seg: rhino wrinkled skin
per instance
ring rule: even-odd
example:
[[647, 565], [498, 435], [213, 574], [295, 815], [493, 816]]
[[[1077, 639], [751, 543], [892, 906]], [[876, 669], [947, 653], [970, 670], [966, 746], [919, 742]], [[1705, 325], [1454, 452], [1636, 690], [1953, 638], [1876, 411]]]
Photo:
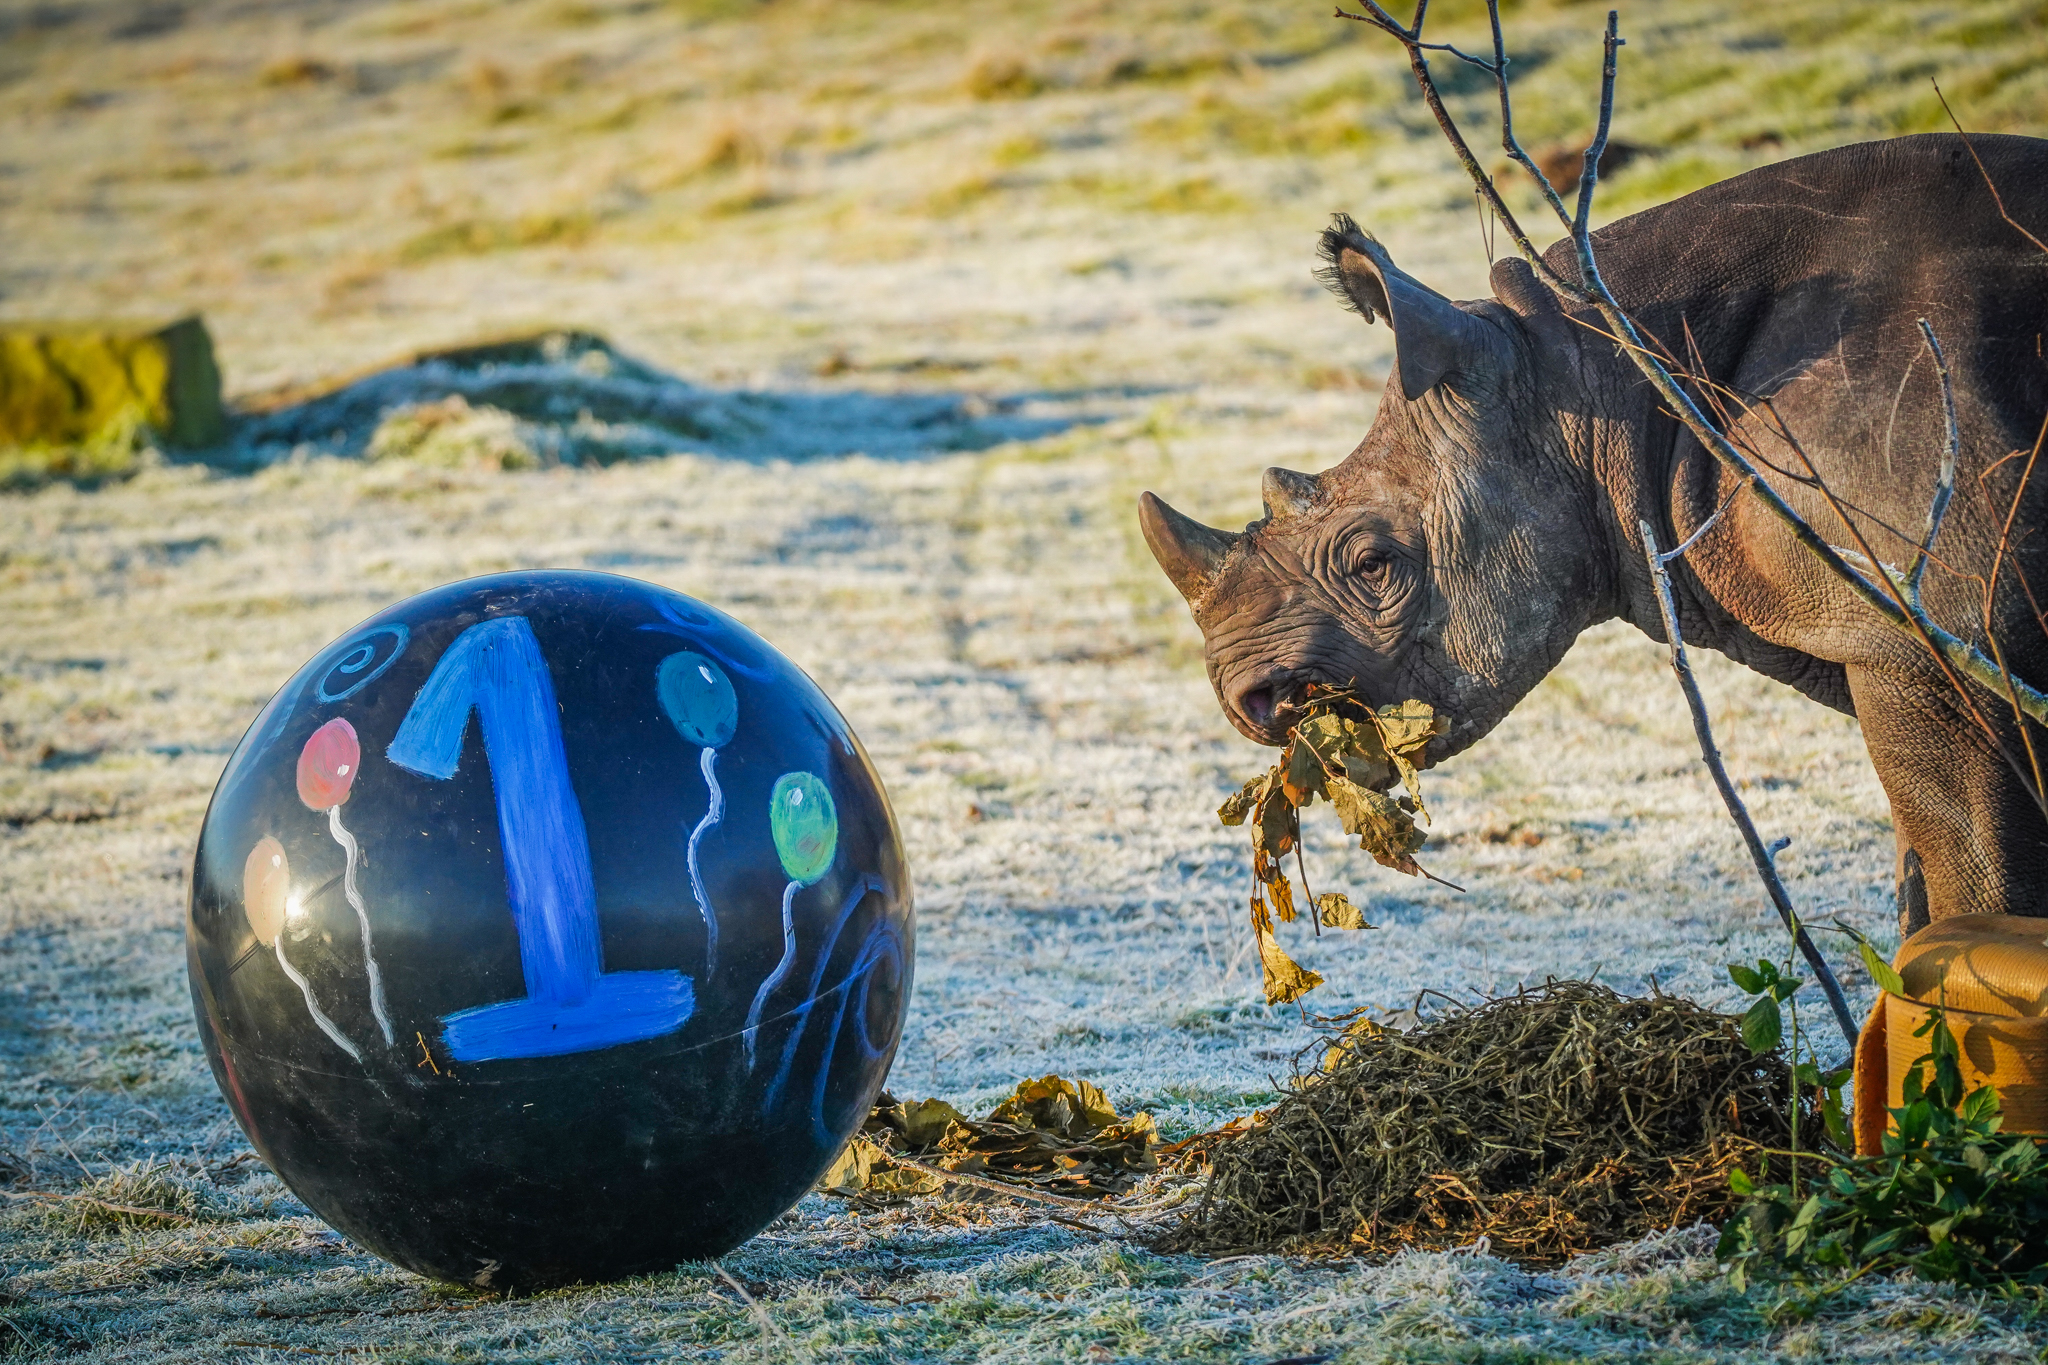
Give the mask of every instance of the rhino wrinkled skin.
[[[1493, 299], [1453, 303], [1401, 272], [1380, 245], [1341, 216], [1323, 238], [1324, 276], [1361, 314], [1393, 326], [1397, 359], [1372, 428], [1348, 458], [1318, 475], [1268, 469], [1262, 518], [1237, 534], [1206, 528], [1145, 493], [1139, 513], [1148, 542], [1205, 635], [1208, 672], [1229, 720], [1255, 741], [1282, 743], [1310, 683], [1354, 684], [1375, 703], [1420, 697], [1453, 721], [1428, 754], [1435, 763], [1482, 738], [1556, 664], [1583, 629], [1617, 616], [1664, 640], [1637, 523], [1647, 519], [1665, 549], [1694, 534], [1735, 487], [1733, 480], [1602, 334], [1597, 313], [1564, 307], [1518, 257], [1493, 266]], [[1936, 553], [1958, 572], [1928, 571], [1925, 604], [1946, 628], [1984, 647], [1983, 593], [2006, 514], [2048, 411], [2048, 258], [2005, 220], [1962, 138], [1926, 134], [1841, 148], [1759, 169], [1614, 223], [1594, 235], [1601, 274], [1645, 332], [1754, 405], [1735, 424], [1781, 494], [1831, 543], [1852, 543], [1759, 403], [1768, 400], [1886, 562], [1909, 565], [1938, 477], [1945, 427], [1937, 374], [1916, 322], [1932, 324], [1953, 372], [1962, 441], [1956, 492]], [[1746, 495], [1672, 569], [1684, 635], [1858, 719], [1894, 816], [1901, 929], [1968, 911], [2048, 915], [2048, 827], [2009, 758], [2023, 753], [2009, 706], [1982, 690], [1973, 695], [1999, 742], [1974, 725], [1931, 657], [1855, 598]], [[2021, 496], [1989, 621], [2015, 673], [2048, 688], [2048, 643], [2019, 578], [2048, 606], [2047, 541], [2037, 535], [2048, 478], [2041, 470]], [[1972, 141], [2012, 218], [2048, 238], [2048, 140], [1984, 135]], [[1577, 278], [1568, 241], [1546, 251], [1553, 270]], [[2029, 727], [2047, 766], [2048, 735]]]

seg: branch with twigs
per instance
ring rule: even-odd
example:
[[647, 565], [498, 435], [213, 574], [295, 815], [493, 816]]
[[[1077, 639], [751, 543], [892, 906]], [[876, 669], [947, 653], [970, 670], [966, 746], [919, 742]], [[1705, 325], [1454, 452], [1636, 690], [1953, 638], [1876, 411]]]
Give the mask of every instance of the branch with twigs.
[[[1893, 583], [1873, 556], [1872, 568], [1879, 582], [1854, 567], [1783, 498], [1725, 431], [1711, 422], [1621, 306], [1598, 271], [1588, 222], [1611, 123], [1620, 46], [1617, 11], [1609, 11], [1604, 35], [1600, 109], [1596, 135], [1585, 151], [1576, 203], [1571, 210], [1514, 135], [1506, 53], [1497, 0], [1487, 0], [1494, 49], [1491, 61], [1422, 38], [1429, 0], [1418, 0], [1411, 25], [1403, 26], [1376, 0], [1359, 0], [1365, 14], [1336, 9], [1337, 18], [1370, 24], [1402, 44], [1425, 102], [1480, 195], [1536, 275], [1559, 296], [1599, 312], [1609, 338], [1643, 374], [1676, 417], [1790, 533], [1797, 544], [1845, 585], [1889, 627], [1915, 638], [1952, 678], [1965, 679], [2009, 700], [2024, 717], [2048, 726], [2048, 694], [2014, 675], [1996, 659], [1935, 623], [1913, 595]], [[1439, 94], [1427, 53], [1441, 51], [1493, 75], [1500, 104], [1503, 148], [1533, 179], [1571, 240], [1578, 279], [1569, 280], [1549, 265], [1479, 162]]]
[[1688, 704], [1700, 752], [1726, 808], [1737, 827], [1774, 906], [1814, 973], [1850, 1048], [1854, 1049], [1859, 1032], [1841, 987], [1797, 915], [1776, 864], [1776, 854], [1790, 843], [1786, 838], [1767, 846], [1730, 778], [1713, 735], [1706, 705], [1690, 666], [1683, 639], [1668, 566], [1686, 552], [1727, 508], [1727, 503], [1687, 541], [1668, 553], [1659, 552], [1654, 528], [1646, 521], [1639, 522], [1646, 556], [1668, 642], [1670, 664]]

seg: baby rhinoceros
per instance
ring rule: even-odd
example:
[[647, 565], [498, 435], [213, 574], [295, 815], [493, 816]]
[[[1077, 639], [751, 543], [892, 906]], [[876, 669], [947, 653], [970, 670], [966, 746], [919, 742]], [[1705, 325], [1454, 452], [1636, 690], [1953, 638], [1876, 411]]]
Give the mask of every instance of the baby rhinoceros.
[[[1204, 632], [1208, 672], [1227, 716], [1249, 738], [1281, 744], [1314, 685], [1353, 686], [1375, 703], [1419, 697], [1453, 720], [1427, 756], [1439, 761], [1485, 736], [1591, 625], [1617, 616], [1663, 640], [1638, 522], [1647, 521], [1666, 550], [1700, 530], [1735, 489], [1734, 477], [1663, 406], [1591, 310], [1563, 306], [1518, 257], [1493, 267], [1493, 299], [1453, 303], [1401, 271], [1380, 244], [1341, 216], [1322, 238], [1326, 280], [1363, 316], [1392, 326], [1397, 358], [1374, 424], [1350, 456], [1318, 475], [1268, 469], [1262, 518], [1236, 534], [1204, 527], [1146, 493], [1140, 510], [1147, 541]], [[2048, 254], [2002, 217], [1988, 178], [2015, 222], [2048, 239], [2048, 141], [2005, 136], [1961, 137], [1931, 134], [1850, 146], [1759, 169], [1614, 223], [1595, 234], [1597, 263], [1624, 308], [1690, 370], [1720, 386], [1738, 444], [1755, 452], [1774, 487], [1830, 542], [1856, 544], [1806, 474], [1796, 442], [1881, 560], [1910, 565], [1938, 479], [1946, 429], [1938, 372], [1917, 323], [1932, 325], [1952, 371], [1961, 437], [1956, 489], [1925, 584], [1926, 608], [1945, 627], [1982, 648], [1994, 636], [2017, 677], [2048, 688], [2048, 634], [2028, 598], [2048, 604], [2048, 536], [2039, 535], [2048, 476], [2026, 478], [2048, 406]], [[1894, 815], [1901, 928], [1968, 911], [2048, 915], [2048, 823], [2029, 791], [2031, 767], [2009, 703], [1981, 689], [1964, 701], [1925, 648], [1888, 625], [1801, 548], [1755, 497], [1741, 496], [1672, 569], [1684, 635], [1857, 718]], [[1577, 277], [1569, 242], [1545, 253], [1563, 278]], [[1988, 608], [1984, 600], [2008, 515], [2012, 523]], [[2048, 735], [2029, 724], [2033, 746], [2048, 767]]]

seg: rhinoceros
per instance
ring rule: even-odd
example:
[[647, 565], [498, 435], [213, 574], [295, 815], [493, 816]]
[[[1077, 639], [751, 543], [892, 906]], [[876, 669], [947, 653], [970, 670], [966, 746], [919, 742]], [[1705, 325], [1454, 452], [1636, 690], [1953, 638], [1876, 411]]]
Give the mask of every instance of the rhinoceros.
[[[1564, 305], [1519, 257], [1492, 267], [1493, 299], [1453, 302], [1402, 271], [1381, 244], [1341, 214], [1321, 238], [1322, 276], [1367, 322], [1383, 318], [1394, 332], [1395, 361], [1374, 422], [1355, 451], [1321, 474], [1266, 469], [1262, 518], [1234, 534], [1199, 524], [1147, 492], [1139, 508], [1145, 537], [1205, 636], [1207, 669], [1227, 718], [1252, 740], [1281, 744], [1316, 684], [1354, 687], [1369, 701], [1424, 699], [1453, 721], [1426, 756], [1437, 763], [1484, 737], [1593, 624], [1618, 617], [1664, 640], [1638, 523], [1647, 520], [1665, 550], [1693, 536], [1735, 490], [1735, 479], [1669, 411], [1588, 309]], [[1980, 647], [1994, 636], [2017, 676], [2048, 688], [2048, 634], [2028, 597], [2048, 605], [2041, 520], [2048, 470], [2021, 484], [2048, 409], [2048, 256], [2002, 216], [1986, 177], [2017, 224], [2048, 238], [2048, 141], [2004, 135], [1962, 138], [1925, 135], [1849, 146], [1757, 169], [1608, 225], [1593, 235], [1597, 263], [1625, 310], [1694, 371], [1725, 387], [1734, 427], [1781, 494], [1833, 544], [1854, 546], [1785, 438], [1796, 439], [1884, 562], [1909, 566], [1937, 483], [1946, 430], [1938, 374], [1917, 322], [1931, 324], [1952, 370], [1961, 436], [1959, 476], [1924, 595], [1934, 619]], [[1989, 735], [1923, 647], [1889, 626], [1801, 548], [1755, 498], [1741, 495], [1672, 569], [1683, 635], [1856, 718], [1893, 813], [1901, 930], [1967, 911], [2048, 915], [2048, 823], [2029, 791], [2032, 768], [2008, 703], [1983, 689], [1969, 696]], [[1982, 599], [2008, 514], [2013, 528], [1988, 614]], [[1544, 253], [1563, 278], [1577, 278], [1569, 241]], [[2048, 734], [2028, 725], [2045, 769]]]

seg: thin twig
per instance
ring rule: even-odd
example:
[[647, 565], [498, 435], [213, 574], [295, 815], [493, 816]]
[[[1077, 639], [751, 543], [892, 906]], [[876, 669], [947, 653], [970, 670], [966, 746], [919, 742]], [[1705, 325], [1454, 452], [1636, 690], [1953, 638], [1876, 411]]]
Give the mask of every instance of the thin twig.
[[714, 1268], [719, 1276], [738, 1294], [747, 1308], [760, 1324], [765, 1335], [786, 1340], [784, 1333], [765, 1310], [738, 1280], [733, 1277], [719, 1262], [713, 1262]]
[[1961, 126], [1936, 82], [1931, 81], [1940, 102], [1973, 159], [2004, 221], [2024, 236], [2039, 250], [2048, 254], [2047, 243], [2013, 219], [2006, 209], [2002, 196], [1977, 153], [1969, 134]]
[[1618, 35], [1618, 10], [1608, 12], [1604, 39], [1601, 101], [1596, 135], [1583, 153], [1582, 172], [1578, 187], [1577, 204], [1571, 228], [1575, 240], [1585, 239], [1598, 176], [1599, 164], [1609, 138], [1618, 66], [1617, 58], [1618, 48], [1625, 43]]
[[1689, 707], [1701, 755], [1730, 814], [1740, 832], [1772, 902], [1818, 980], [1849, 1046], [1853, 1049], [1859, 1033], [1840, 986], [1797, 915], [1776, 866], [1773, 851], [1764, 844], [1747, 809], [1729, 777], [1711, 730], [1707, 709], [1686, 654], [1666, 559], [1658, 553], [1654, 530], [1646, 520], [1639, 524], [1667, 638], [1671, 666], [1679, 681]]
[[1097, 1201], [1050, 1194], [1031, 1188], [1014, 1185], [969, 1173], [953, 1171], [906, 1156], [893, 1153], [882, 1153], [889, 1162], [950, 1182], [961, 1183], [1003, 1194], [1022, 1200], [1099, 1212], [1104, 1207]]
[[82, 1203], [114, 1213], [163, 1221], [188, 1226], [196, 1221], [192, 1217], [167, 1210], [155, 1209], [112, 1202], [81, 1194], [52, 1192], [37, 1192], [19, 1193], [0, 1190], [0, 1195], [12, 1200], [52, 1200]]
[[1739, 486], [1729, 494], [1709, 517], [1682, 543], [1674, 549], [1661, 555], [1660, 562], [1668, 563], [1681, 557], [1714, 528], [1742, 491]]
[[[2027, 722], [2011, 689], [2011, 675], [1993, 626], [1993, 613], [1998, 581], [2007, 553], [2013, 549], [2012, 534], [2015, 519], [2048, 432], [2048, 415], [2044, 415], [2043, 423], [2027, 459], [2002, 524], [1990, 574], [1984, 585], [1982, 612], [1985, 637], [2008, 681], [2008, 697], [2013, 709], [2015, 725], [2019, 732], [2034, 778], [2036, 791], [2048, 797], [2048, 784], [2043, 781], [2041, 763]], [[1979, 474], [1978, 483], [1988, 506], [1996, 510], [1985, 482], [1990, 473], [2021, 453], [2016, 450]], [[2013, 568], [2031, 605], [2033, 594], [2024, 574], [2017, 562]], [[2048, 632], [2048, 623], [2042, 620], [2037, 606], [2034, 613], [2044, 632]]]
[[1927, 523], [1905, 586], [1908, 599], [1915, 609], [1921, 608], [1921, 585], [1932, 548], [1939, 534], [1952, 497], [1959, 451], [1959, 429], [1951, 375], [1942, 350], [1931, 326], [1924, 317], [1917, 322], [1933, 358], [1939, 378], [1946, 422], [1944, 453], [1936, 490], [1929, 508]]

